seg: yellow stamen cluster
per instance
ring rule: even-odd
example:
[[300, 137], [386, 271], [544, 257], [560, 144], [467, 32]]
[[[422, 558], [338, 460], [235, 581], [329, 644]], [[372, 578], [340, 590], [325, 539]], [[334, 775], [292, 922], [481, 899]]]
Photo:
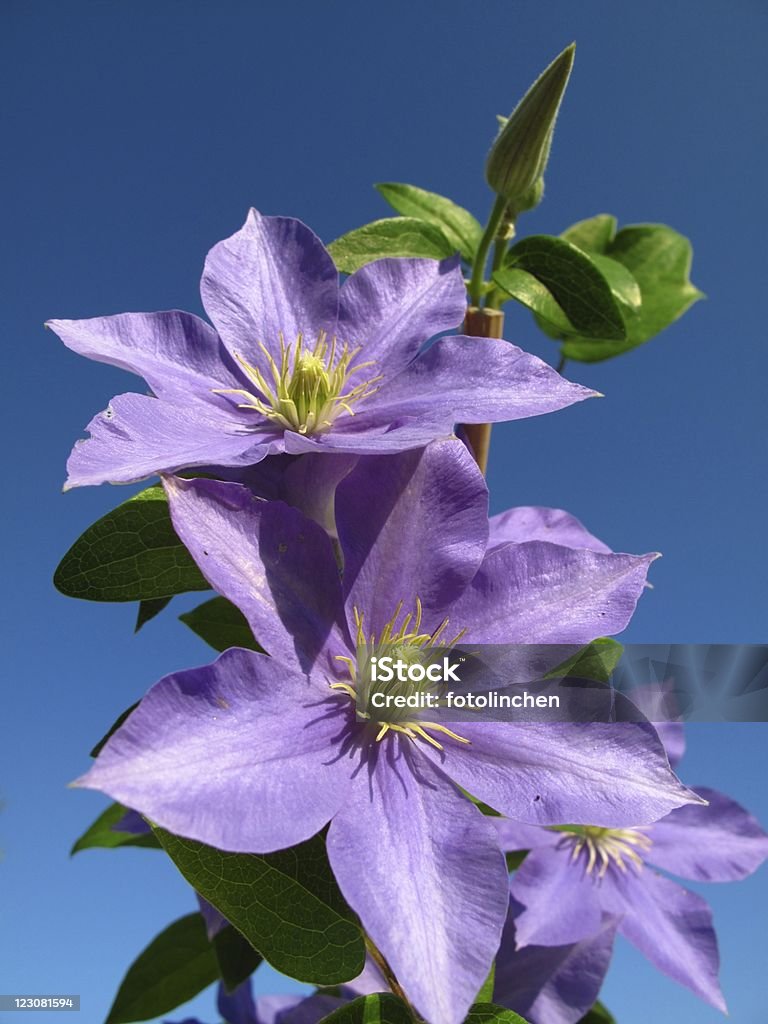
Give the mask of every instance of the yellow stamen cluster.
[[321, 332], [313, 348], [305, 348], [302, 333], [294, 343], [286, 343], [281, 332], [279, 361], [275, 360], [263, 343], [258, 342], [270, 371], [267, 376], [237, 353], [236, 359], [255, 388], [257, 394], [245, 389], [217, 389], [215, 393], [239, 395], [246, 400], [237, 407], [256, 410], [271, 421], [289, 430], [304, 434], [316, 434], [328, 430], [342, 411], [354, 416], [353, 406], [376, 391], [375, 384], [382, 379], [380, 374], [353, 385], [350, 379], [363, 370], [373, 365], [372, 361], [354, 364], [361, 347], [351, 349], [346, 342], [340, 347], [335, 336], [328, 342], [326, 332]]
[[572, 848], [572, 861], [578, 860], [581, 854], [585, 852], [586, 860], [585, 870], [587, 874], [591, 874], [597, 866], [597, 877], [602, 880], [611, 865], [626, 873], [628, 863], [639, 872], [645, 864], [642, 855], [648, 852], [652, 845], [651, 838], [638, 829], [617, 829], [593, 826], [585, 826], [576, 831], [566, 833], [567, 839]]
[[[347, 665], [352, 682], [337, 682], [330, 684], [332, 689], [344, 691], [356, 701], [365, 704], [365, 689], [369, 684], [370, 658], [384, 650], [404, 661], [424, 660], [430, 649], [439, 646], [441, 651], [452, 648], [467, 631], [462, 629], [450, 642], [443, 639], [450, 620], [446, 617], [432, 633], [421, 632], [423, 609], [420, 599], [416, 597], [414, 613], [408, 613], [398, 625], [404, 602], [399, 602], [390, 620], [386, 623], [378, 637], [373, 633], [366, 635], [362, 613], [355, 607], [357, 659], [340, 655], [335, 659]], [[412, 720], [396, 721], [376, 721], [380, 727], [375, 740], [380, 743], [390, 731], [403, 734], [412, 740], [421, 739], [442, 751], [443, 745], [426, 731], [441, 733], [460, 743], [467, 744], [471, 742], [438, 722]], [[358, 709], [358, 717], [370, 718], [370, 713]], [[413, 684], [404, 684], [413, 692]]]

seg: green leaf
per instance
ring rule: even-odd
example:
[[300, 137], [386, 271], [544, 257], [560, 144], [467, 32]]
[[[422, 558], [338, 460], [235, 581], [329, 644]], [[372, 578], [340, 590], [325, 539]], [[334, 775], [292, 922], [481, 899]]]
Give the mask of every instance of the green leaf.
[[210, 586], [173, 530], [166, 498], [162, 487], [154, 486], [141, 492], [104, 516], [85, 531], [63, 558], [54, 575], [54, 584], [65, 595], [93, 601], [137, 601], [152, 600], [190, 591], [207, 590]]
[[468, 1015], [465, 1019], [465, 1024], [528, 1024], [524, 1019], [512, 1011], [491, 1003], [484, 1003], [478, 1002], [472, 1006]]
[[232, 992], [252, 974], [263, 960], [261, 956], [233, 926], [229, 925], [221, 929], [212, 939], [212, 943], [218, 966], [221, 979], [227, 992]]
[[691, 282], [689, 277], [692, 258], [692, 249], [689, 240], [665, 224], [631, 225], [621, 229], [605, 250], [606, 255], [626, 268], [638, 283], [642, 301], [636, 315], [627, 319], [627, 338], [623, 341], [612, 340], [607, 335], [600, 340], [585, 336], [566, 339], [562, 352], [568, 358], [586, 362], [594, 362], [620, 355], [648, 341], [674, 322], [703, 295]]
[[642, 300], [640, 289], [637, 281], [628, 269], [624, 265], [609, 257], [592, 253], [587, 253], [588, 257], [597, 268], [608, 283], [615, 298], [633, 312], [640, 308]]
[[107, 1019], [107, 1024], [123, 1024], [155, 1018], [188, 1001], [219, 978], [216, 958], [207, 937], [203, 917], [199, 914], [191, 914], [176, 921], [158, 935], [133, 963], [124, 977]]
[[615, 237], [617, 224], [617, 220], [614, 216], [607, 214], [600, 214], [591, 218], [580, 221], [568, 228], [560, 235], [563, 239], [590, 253], [604, 254]]
[[555, 678], [567, 676], [604, 683], [609, 681], [622, 655], [624, 649], [622, 644], [611, 638], [598, 638], [587, 645], [570, 658], [547, 674], [546, 678]]
[[111, 736], [121, 727], [131, 714], [138, 706], [140, 702], [137, 701], [121, 713], [105, 734], [95, 745], [90, 752], [91, 758], [96, 758]]
[[162, 612], [172, 599], [172, 595], [166, 597], [141, 601], [139, 605], [134, 632], [138, 633], [145, 624]]
[[413, 1017], [408, 1008], [398, 999], [393, 995], [380, 993], [361, 997], [346, 1005], [341, 1007], [322, 1020], [321, 1024], [413, 1024]]
[[441, 259], [454, 255], [455, 248], [438, 228], [413, 217], [395, 217], [375, 221], [347, 233], [330, 244], [328, 250], [340, 271], [350, 273], [375, 260], [387, 257], [417, 257]]
[[276, 969], [296, 979], [323, 986], [348, 981], [361, 972], [365, 958], [363, 936], [354, 916], [341, 895], [329, 865], [323, 837], [319, 835], [295, 847], [265, 855], [227, 853], [194, 841], [175, 836], [161, 829], [155, 829], [155, 834], [182, 874], [198, 892], [223, 914]]
[[510, 873], [516, 870], [520, 867], [527, 856], [529, 851], [526, 850], [522, 851], [507, 852], [505, 856], [508, 872]]
[[487, 977], [476, 996], [475, 1003], [485, 1003], [492, 1002], [495, 982], [495, 960]]
[[239, 647], [259, 651], [264, 651], [256, 641], [246, 619], [236, 606], [223, 597], [214, 597], [190, 611], [179, 616], [180, 621], [186, 624], [190, 629], [215, 650], [221, 652], [232, 647]]
[[616, 1019], [601, 1002], [597, 1002], [593, 1007], [577, 1024], [616, 1024]]
[[122, 819], [127, 812], [125, 807], [117, 803], [112, 803], [76, 841], [70, 850], [71, 855], [88, 848], [115, 848], [129, 846], [139, 847], [160, 848], [160, 844], [153, 834], [137, 834], [117, 831], [113, 829]]
[[471, 213], [448, 198], [436, 193], [407, 184], [397, 183], [380, 183], [375, 186], [384, 199], [401, 215], [415, 218], [428, 223], [439, 229], [454, 249], [460, 251], [463, 258], [469, 262], [473, 260], [482, 235], [482, 226]]
[[516, 267], [501, 269], [493, 274], [494, 281], [510, 296], [533, 311], [541, 320], [546, 321], [549, 333], [558, 338], [575, 333], [575, 329], [561, 307], [557, 302], [548, 287], [532, 274], [525, 270]]
[[507, 268], [518, 268], [528, 271], [544, 285], [565, 314], [576, 332], [587, 337], [608, 337], [620, 340], [626, 338], [626, 329], [620, 308], [605, 277], [586, 254], [574, 245], [552, 236], [539, 235], [525, 237], [508, 251], [505, 267], [494, 275], [495, 282], [506, 291], [505, 278]]

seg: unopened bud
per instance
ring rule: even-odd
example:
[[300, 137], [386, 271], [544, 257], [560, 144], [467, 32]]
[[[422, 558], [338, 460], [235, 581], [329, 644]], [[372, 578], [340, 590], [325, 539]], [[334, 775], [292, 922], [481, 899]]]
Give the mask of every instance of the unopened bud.
[[540, 201], [543, 190], [543, 175], [548, 159], [556, 118], [568, 81], [575, 55], [575, 44], [570, 44], [549, 66], [531, 87], [502, 127], [491, 149], [486, 164], [486, 179], [493, 190], [508, 201], [511, 208], [517, 212], [532, 208]]

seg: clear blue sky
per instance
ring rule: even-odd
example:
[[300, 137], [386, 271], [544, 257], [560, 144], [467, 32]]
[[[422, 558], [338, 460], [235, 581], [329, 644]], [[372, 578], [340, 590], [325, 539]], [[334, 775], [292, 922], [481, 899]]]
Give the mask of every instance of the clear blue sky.
[[[45, 319], [178, 307], [200, 312], [198, 280], [205, 251], [240, 225], [248, 207], [302, 217], [326, 240], [387, 212], [370, 185], [377, 180], [405, 180], [446, 193], [484, 217], [491, 203], [481, 169], [498, 113], [507, 113], [537, 72], [572, 38], [578, 41], [576, 68], [561, 117], [542, 207], [521, 225], [524, 231], [558, 232], [577, 219], [608, 210], [625, 222], [666, 220], [695, 240], [694, 281], [709, 295], [678, 326], [633, 355], [604, 365], [572, 368], [573, 377], [606, 393], [607, 399], [495, 430], [490, 477], [495, 511], [516, 503], [566, 506], [616, 549], [665, 553], [627, 637], [646, 642], [766, 642], [765, 334], [765, 53], [768, 12], [760, 0], [612, 0], [536, 0], [329, 2], [4, 0], [2, 15], [3, 263], [4, 453], [9, 484], [5, 505], [5, 649], [0, 832], [0, 991], [82, 992], [84, 1024], [101, 1021], [126, 965], [164, 924], [193, 908], [187, 888], [153, 851], [88, 852], [68, 861], [68, 845], [103, 805], [98, 796], [65, 790], [87, 764], [87, 750], [113, 718], [164, 672], [208, 660], [207, 650], [167, 613], [133, 638], [134, 607], [81, 604], [58, 596], [49, 581], [58, 558], [87, 524], [131, 491], [103, 488], [60, 494], [67, 452], [93, 413], [134, 383], [127, 375], [69, 354], [41, 325]], [[738, 885], [709, 888], [723, 947], [723, 979], [733, 1024], [764, 1022], [768, 873]], [[768, 726], [705, 726], [694, 731], [684, 776], [731, 792], [768, 821], [765, 763]], [[621, 949], [605, 994], [621, 1024], [709, 1024], [722, 1018], [647, 966], [638, 953]], [[508, 313], [507, 337], [549, 359], [555, 355], [521, 308]], [[196, 1003], [214, 1020], [209, 996]]]

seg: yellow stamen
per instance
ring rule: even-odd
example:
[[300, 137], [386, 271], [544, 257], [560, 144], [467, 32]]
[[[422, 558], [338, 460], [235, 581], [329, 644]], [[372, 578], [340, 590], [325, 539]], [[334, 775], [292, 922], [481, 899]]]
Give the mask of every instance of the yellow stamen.
[[341, 412], [354, 415], [354, 406], [375, 392], [382, 375], [376, 375], [350, 387], [351, 379], [361, 371], [373, 365], [372, 360], [355, 364], [355, 359], [362, 350], [360, 346], [351, 349], [346, 342], [337, 353], [337, 340], [335, 335], [328, 344], [326, 331], [320, 333], [313, 349], [305, 349], [303, 335], [299, 334], [295, 344], [286, 344], [283, 335], [279, 335], [280, 354], [278, 363], [262, 342], [258, 343], [273, 381], [269, 381], [259, 368], [249, 363], [237, 352], [235, 357], [255, 389], [255, 393], [245, 389], [216, 389], [213, 393], [237, 395], [245, 399], [237, 408], [252, 409], [286, 429], [303, 434], [316, 434], [328, 429]]

